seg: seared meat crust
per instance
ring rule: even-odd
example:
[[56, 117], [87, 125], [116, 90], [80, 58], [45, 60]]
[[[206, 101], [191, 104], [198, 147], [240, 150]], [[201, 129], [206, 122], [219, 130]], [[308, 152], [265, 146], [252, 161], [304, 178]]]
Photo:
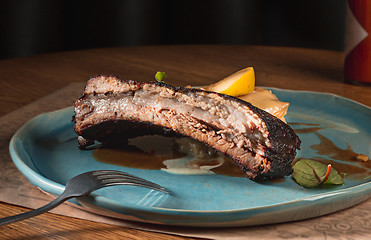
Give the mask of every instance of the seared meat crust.
[[88, 81], [83, 96], [75, 102], [75, 130], [79, 136], [80, 147], [84, 149], [95, 140], [102, 142], [147, 134], [178, 134], [191, 137], [233, 158], [250, 179], [266, 177], [279, 177], [291, 174], [292, 170], [291, 164], [300, 146], [300, 140], [289, 126], [277, 118], [245, 101], [226, 95], [194, 88], [174, 87], [167, 84], [156, 82], [142, 82], [121, 79], [115, 76], [97, 75]]

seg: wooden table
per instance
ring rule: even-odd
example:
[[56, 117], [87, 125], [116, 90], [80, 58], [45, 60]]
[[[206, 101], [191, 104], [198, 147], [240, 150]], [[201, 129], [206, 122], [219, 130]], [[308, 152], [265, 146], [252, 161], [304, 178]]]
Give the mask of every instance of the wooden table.
[[[332, 51], [279, 47], [243, 46], [185, 46], [154, 46], [119, 48], [97, 49], [50, 54], [0, 61], [0, 81], [1, 85], [0, 104], [0, 117], [50, 93], [72, 82], [79, 81], [85, 82], [90, 76], [102, 73], [115, 74], [125, 78], [140, 80], [153, 80], [156, 71], [165, 71], [168, 76], [167, 81], [174, 85], [201, 85], [211, 83], [224, 77], [235, 71], [248, 66], [254, 66], [256, 73], [257, 85], [297, 90], [309, 90], [334, 93], [357, 101], [371, 107], [371, 88], [350, 85], [343, 82], [343, 53]], [[184, 239], [183, 237], [147, 232], [65, 217], [48, 213], [36, 218], [6, 226], [0, 229], [0, 236], [16, 239], [29, 237], [35, 239], [50, 239], [63, 237], [71, 239], [110, 239], [114, 238], [137, 239]], [[16, 214], [27, 209], [0, 202], [0, 217]]]

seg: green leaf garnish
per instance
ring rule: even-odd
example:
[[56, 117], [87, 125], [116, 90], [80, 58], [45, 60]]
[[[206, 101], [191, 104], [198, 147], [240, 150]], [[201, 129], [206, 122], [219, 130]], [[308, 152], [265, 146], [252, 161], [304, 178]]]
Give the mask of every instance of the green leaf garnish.
[[344, 184], [342, 177], [338, 173], [330, 164], [326, 165], [320, 162], [308, 159], [300, 159], [293, 167], [293, 172], [292, 176], [296, 181], [300, 185], [304, 187], [309, 188], [317, 186], [321, 184], [332, 184], [339, 185]]
[[164, 80], [167, 76], [165, 72], [162, 72], [158, 71], [155, 75], [155, 79], [159, 82], [166, 83]]

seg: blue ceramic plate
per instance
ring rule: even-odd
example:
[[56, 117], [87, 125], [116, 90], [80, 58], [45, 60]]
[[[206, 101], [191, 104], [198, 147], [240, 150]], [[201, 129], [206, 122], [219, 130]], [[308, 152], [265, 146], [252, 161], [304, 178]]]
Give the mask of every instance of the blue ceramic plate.
[[330, 94], [271, 89], [281, 101], [291, 102], [286, 120], [297, 132], [302, 141], [302, 149], [297, 153], [297, 158], [332, 159], [339, 159], [340, 170], [344, 172], [348, 169], [352, 173], [345, 176], [345, 185], [307, 189], [300, 186], [289, 176], [280, 181], [254, 182], [242, 177], [235, 177], [213, 174], [182, 175], [169, 173], [164, 171], [132, 168], [97, 161], [92, 155], [92, 151], [80, 151], [77, 146], [76, 136], [71, 119], [74, 110], [70, 108], [37, 116], [19, 129], [10, 142], [10, 153], [15, 164], [22, 173], [34, 185], [49, 193], [56, 195], [61, 194], [67, 181], [75, 175], [88, 171], [102, 169], [110, 169], [121, 170], [153, 181], [171, 190], [172, 194], [168, 195], [147, 189], [130, 186], [117, 186], [101, 189], [88, 196], [73, 201], [84, 209], [97, 213], [125, 219], [161, 224], [185, 226], [245, 226], [274, 223], [305, 219], [319, 216], [353, 206], [369, 198], [371, 194], [370, 164], [340, 159], [347, 155], [349, 159], [355, 154], [360, 153], [370, 156], [371, 122], [371, 108], [348, 99]]

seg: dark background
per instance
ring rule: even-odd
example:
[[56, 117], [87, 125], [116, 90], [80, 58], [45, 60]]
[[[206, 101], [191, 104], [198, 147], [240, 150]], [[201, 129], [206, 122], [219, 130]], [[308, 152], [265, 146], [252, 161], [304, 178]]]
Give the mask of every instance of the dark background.
[[168, 44], [245, 44], [286, 46], [315, 48], [342, 51], [344, 47], [345, 7], [345, 0], [196, 0], [110, 0], [102, 1], [14, 0], [0, 0], [0, 59], [19, 57], [51, 52], [104, 47]]

